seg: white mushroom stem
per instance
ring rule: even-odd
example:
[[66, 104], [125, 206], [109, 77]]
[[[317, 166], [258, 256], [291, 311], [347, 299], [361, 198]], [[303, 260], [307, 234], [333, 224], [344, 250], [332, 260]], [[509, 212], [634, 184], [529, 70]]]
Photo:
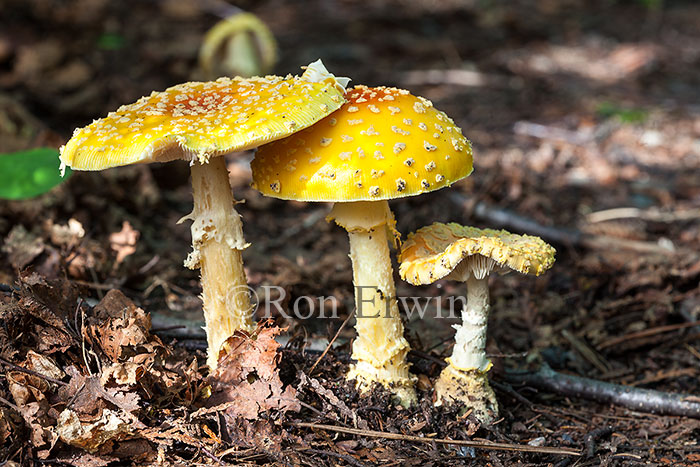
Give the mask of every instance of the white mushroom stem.
[[480, 255], [466, 257], [447, 278], [467, 282], [467, 303], [462, 312], [462, 324], [453, 326], [456, 330], [455, 343], [451, 357], [447, 359], [448, 365], [441, 373], [435, 385], [437, 396], [436, 406], [446, 402], [460, 402], [473, 411], [474, 416], [481, 422], [489, 423], [495, 419], [498, 413], [498, 405], [495, 395], [488, 382], [487, 373], [492, 366], [485, 354], [489, 305], [488, 276], [496, 265], [495, 261]]
[[395, 232], [393, 216], [386, 201], [336, 203], [329, 216], [348, 231], [355, 289], [357, 336], [353, 344], [352, 358], [358, 361], [350, 370], [347, 378], [356, 380], [361, 390], [368, 390], [374, 382], [382, 384], [398, 396], [404, 405], [409, 405], [415, 401], [412, 379], [405, 359], [410, 347], [403, 335], [403, 326], [399, 314], [392, 268], [388, 244], [388, 231]]
[[215, 369], [222, 344], [237, 330], [253, 331], [254, 327], [249, 292], [241, 254], [242, 250], [248, 246], [243, 238], [241, 218], [234, 208], [235, 201], [232, 194], [224, 157], [214, 157], [207, 163], [193, 162], [191, 168], [194, 203], [194, 211], [188, 216], [192, 221], [193, 250], [184, 265], [192, 269], [199, 267], [201, 271], [202, 296], [208, 345], [208, 364], [211, 370]]
[[471, 274], [467, 280], [467, 302], [465, 307], [462, 311], [462, 324], [453, 326], [456, 331], [453, 352], [449, 363], [458, 370], [478, 370], [483, 372], [487, 371], [491, 363], [486, 357], [485, 349], [486, 343], [489, 306], [488, 275], [480, 279]]

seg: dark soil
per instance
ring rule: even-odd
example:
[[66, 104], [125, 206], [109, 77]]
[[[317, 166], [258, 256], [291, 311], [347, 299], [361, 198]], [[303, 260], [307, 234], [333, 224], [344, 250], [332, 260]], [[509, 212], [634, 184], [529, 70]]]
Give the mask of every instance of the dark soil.
[[[406, 318], [420, 404], [404, 410], [379, 388], [364, 398], [344, 380], [353, 332], [351, 320], [340, 333], [335, 346], [310, 370], [352, 309], [352, 279], [345, 231], [325, 222], [326, 204], [284, 202], [263, 197], [250, 187], [249, 153], [228, 156], [231, 179], [251, 246], [244, 254], [249, 281], [265, 302], [264, 285], [283, 286], [291, 302], [301, 296], [335, 296], [339, 304], [337, 318], [288, 319], [273, 312], [274, 324], [287, 328], [279, 366], [281, 382], [297, 390], [298, 410], [263, 412], [257, 421], [202, 411], [208, 394], [198, 274], [181, 266], [190, 248], [189, 225], [176, 222], [192, 208], [186, 163], [119, 168], [96, 173], [78, 173], [51, 192], [31, 201], [0, 203], [0, 465], [257, 464], [288, 465], [577, 465], [700, 465], [700, 419], [657, 415], [508, 383], [512, 371], [548, 365], [559, 372], [646, 389], [700, 396], [700, 19], [700, 7], [691, 1], [509, 1], [305, 1], [236, 2], [268, 23], [281, 47], [275, 74], [298, 73], [299, 67], [320, 57], [335, 75], [352, 77], [354, 83], [399, 86], [426, 97], [454, 119], [474, 145], [475, 173], [448, 189], [391, 203], [402, 234], [439, 220], [539, 234], [557, 247], [557, 264], [539, 279], [512, 274], [492, 279], [488, 350], [495, 365], [491, 373], [502, 416], [493, 426], [481, 426], [457, 407], [434, 409], [432, 386], [449, 351], [455, 319]], [[65, 143], [72, 130], [148, 93], [197, 77], [197, 52], [203, 35], [231, 5], [214, 1], [3, 0], [0, 17], [0, 152]], [[54, 428], [64, 408], [73, 407], [83, 421], [121, 410], [134, 431], [88, 452], [58, 440]], [[309, 427], [309, 423], [413, 436], [497, 442], [572, 450], [581, 456], [509, 451], [371, 437]], [[451, 297], [465, 292], [448, 280], [417, 289], [397, 280], [398, 296]], [[48, 359], [61, 371], [52, 380], [31, 373]], [[105, 342], [106, 335], [127, 336], [118, 347]], [[136, 247], [118, 263], [125, 242]], [[528, 232], [519, 227], [522, 217], [535, 223]]]

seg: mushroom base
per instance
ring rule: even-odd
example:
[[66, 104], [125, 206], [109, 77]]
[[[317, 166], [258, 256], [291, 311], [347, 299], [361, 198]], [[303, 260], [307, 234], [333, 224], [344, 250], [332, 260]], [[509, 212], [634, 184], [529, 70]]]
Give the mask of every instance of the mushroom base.
[[238, 330], [252, 331], [255, 327], [252, 318], [253, 309], [250, 302], [249, 291], [242, 258], [242, 250], [249, 245], [243, 239], [241, 219], [234, 207], [235, 201], [232, 194], [224, 157], [215, 157], [204, 164], [194, 162], [191, 168], [193, 188], [194, 209], [188, 218], [192, 220], [193, 251], [186, 260], [185, 265], [192, 269], [199, 267], [201, 272], [202, 297], [208, 344], [208, 354], [207, 363], [211, 370], [216, 368], [221, 345]]
[[394, 219], [386, 201], [367, 202], [336, 203], [329, 216], [348, 231], [355, 289], [356, 325], [357, 336], [353, 344], [352, 358], [358, 360], [348, 375], [348, 379], [356, 379], [361, 390], [368, 390], [375, 381], [381, 384], [399, 397], [404, 405], [409, 405], [416, 400], [412, 379], [405, 358], [410, 347], [403, 335], [404, 329], [399, 313], [389, 248], [389, 232], [394, 232]]
[[408, 407], [417, 402], [417, 398], [414, 388], [415, 377], [410, 374], [408, 366], [405, 360], [408, 349], [405, 349], [388, 361], [381, 367], [374, 366], [365, 361], [359, 361], [355, 364], [352, 364], [346, 378], [356, 380], [357, 386], [361, 393], [365, 393], [369, 391], [375, 383], [379, 383], [393, 393], [399, 400], [402, 406]]
[[450, 365], [442, 371], [438, 380], [435, 384], [435, 390], [437, 395], [436, 406], [452, 403], [463, 403], [466, 409], [471, 409], [474, 416], [479, 422], [488, 424], [494, 421], [498, 416], [498, 405], [495, 394], [488, 382], [487, 372], [476, 370], [459, 370]]

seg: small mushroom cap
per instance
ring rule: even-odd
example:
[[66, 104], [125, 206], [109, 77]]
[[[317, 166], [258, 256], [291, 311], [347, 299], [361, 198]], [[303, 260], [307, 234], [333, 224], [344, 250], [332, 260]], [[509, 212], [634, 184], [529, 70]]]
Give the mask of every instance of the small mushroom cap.
[[533, 236], [513, 234], [504, 230], [482, 229], [451, 223], [435, 223], [411, 233], [403, 244], [399, 258], [401, 278], [414, 285], [430, 284], [450, 274], [466, 259], [474, 255], [479, 255], [492, 260], [502, 268], [508, 268], [524, 274], [541, 275], [554, 264], [555, 249], [540, 238]]
[[260, 147], [252, 164], [254, 186], [265, 195], [283, 199], [342, 202], [383, 200], [416, 195], [446, 187], [472, 173], [472, 151], [470, 142], [463, 136], [461, 131], [447, 115], [435, 109], [430, 101], [397, 88], [356, 86], [345, 93], [347, 101], [340, 109], [311, 127], [290, 137]]
[[77, 170], [98, 170], [137, 163], [164, 162], [176, 159], [197, 160], [204, 163], [211, 157], [255, 147], [286, 136], [307, 127], [340, 107], [344, 101], [344, 86], [319, 62], [310, 65], [302, 77], [285, 77], [223, 78], [210, 82], [189, 82], [172, 87], [162, 92], [155, 92], [119, 109], [83, 128], [76, 129], [71, 139], [61, 150], [61, 163]]

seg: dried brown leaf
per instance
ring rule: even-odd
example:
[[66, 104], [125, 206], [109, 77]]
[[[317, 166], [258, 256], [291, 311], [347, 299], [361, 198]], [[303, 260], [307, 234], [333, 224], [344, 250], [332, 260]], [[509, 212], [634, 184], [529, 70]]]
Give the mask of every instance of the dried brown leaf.
[[59, 389], [58, 394], [59, 399], [67, 403], [71, 401], [70, 409], [76, 412], [86, 419], [98, 417], [100, 413], [107, 405], [102, 395], [103, 389], [97, 378], [83, 375], [78, 371], [76, 367], [72, 366], [65, 370], [72, 377], [68, 385]]
[[136, 252], [136, 245], [140, 235], [139, 231], [135, 230], [128, 221], [124, 221], [122, 225], [121, 231], [112, 233], [109, 238], [111, 248], [117, 253], [117, 257], [115, 261], [115, 266], [116, 266], [123, 262], [126, 257]]
[[105, 390], [110, 397], [110, 401], [126, 412], [133, 412], [139, 409], [140, 396], [135, 392], [128, 388], [109, 388]]
[[71, 455], [70, 457], [59, 457], [58, 460], [70, 465], [78, 467], [105, 467], [111, 463], [120, 460], [116, 457], [103, 455], [96, 455], [82, 451]]
[[50, 451], [58, 439], [58, 436], [54, 429], [55, 420], [48, 415], [48, 408], [46, 403], [32, 402], [19, 407], [22, 416], [29, 429], [29, 440], [33, 446], [39, 449], [37, 454], [39, 458], [44, 458], [48, 457]]
[[125, 362], [123, 363], [114, 363], [103, 369], [100, 379], [103, 386], [106, 386], [110, 381], [114, 381], [116, 384], [121, 385], [131, 386], [135, 385], [140, 378], [144, 375], [145, 371], [143, 366], [134, 362]]
[[64, 323], [73, 321], [76, 313], [76, 307], [79, 302], [80, 292], [77, 286], [63, 278], [49, 280], [30, 270], [26, 270], [20, 276], [22, 288], [22, 297], [19, 303], [22, 309], [41, 321], [60, 330], [68, 335], [69, 333]]
[[46, 356], [38, 353], [30, 349], [27, 354], [25, 363], [23, 366], [28, 369], [40, 374], [57, 380], [63, 378], [65, 374], [56, 364], [53, 360]]
[[51, 384], [46, 379], [41, 377], [40, 375], [55, 379], [61, 379], [65, 374], [59, 369], [51, 359], [35, 352], [30, 349], [25, 360], [20, 366], [30, 371], [37, 373], [36, 375], [20, 371], [9, 371], [6, 376], [9, 389], [17, 405], [22, 406], [34, 401], [41, 402], [47, 400], [47, 394], [51, 388]]
[[14, 226], [8, 235], [1, 250], [6, 253], [13, 267], [17, 269], [22, 269], [29, 264], [44, 251], [45, 245], [42, 239], [38, 236], [27, 231], [23, 225], [19, 224]]
[[279, 376], [278, 365], [279, 356], [277, 352], [279, 345], [274, 338], [282, 329], [275, 327], [259, 327], [256, 333], [249, 335], [239, 332], [226, 341], [225, 350], [221, 354], [217, 368], [210, 378], [213, 394], [207, 404], [210, 410], [224, 410], [227, 416], [235, 419], [239, 417], [254, 420], [258, 418], [260, 413], [274, 408], [282, 412], [289, 410], [300, 410], [300, 405], [296, 398], [296, 391], [290, 386], [284, 388]]
[[10, 411], [4, 407], [0, 407], [0, 445], [4, 444], [16, 430], [15, 425], [11, 417]]
[[53, 354], [59, 352], [64, 352], [70, 348], [74, 342], [72, 338], [67, 334], [53, 327], [42, 326], [37, 324], [33, 326], [34, 335], [42, 337], [37, 342], [37, 350], [47, 355]]
[[108, 409], [103, 410], [101, 416], [97, 421], [90, 423], [85, 423], [81, 421], [77, 413], [69, 409], [65, 409], [59, 416], [56, 430], [58, 435], [62, 441], [73, 446], [81, 448], [91, 453], [95, 453], [104, 444], [110, 441], [123, 439], [131, 435], [131, 421], [126, 418], [122, 413]]
[[[149, 331], [151, 326], [150, 317], [140, 308], [118, 290], [110, 290], [95, 308], [95, 316], [90, 319], [86, 330], [88, 335], [95, 344], [99, 345], [107, 357], [113, 362], [118, 362], [127, 347], [131, 347], [130, 354], [141, 353], [140, 360], [135, 363], [142, 363], [151, 358], [157, 347], [162, 348], [162, 344], [156, 336], [152, 336]], [[144, 346], [141, 352], [135, 352], [137, 346]]]
[[54, 224], [50, 221], [49, 229], [51, 242], [55, 245], [60, 246], [73, 246], [78, 244], [80, 240], [85, 236], [85, 231], [82, 225], [78, 220], [71, 218], [65, 225], [59, 224]]

